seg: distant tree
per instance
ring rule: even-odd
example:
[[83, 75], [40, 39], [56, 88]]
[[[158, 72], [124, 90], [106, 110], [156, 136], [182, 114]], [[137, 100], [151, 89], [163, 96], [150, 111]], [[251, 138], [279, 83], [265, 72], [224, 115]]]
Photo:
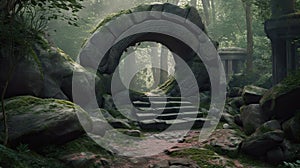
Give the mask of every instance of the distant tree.
[[201, 0], [202, 2], [203, 9], [204, 13], [206, 26], [208, 26], [210, 24], [210, 20], [209, 7], [209, 0]]
[[253, 70], [253, 56], [254, 48], [253, 31], [253, 27], [252, 29], [253, 23], [252, 25], [253, 20], [252, 15], [252, 1], [250, 0], [242, 0], [244, 4], [246, 20], [247, 39], [247, 56], [246, 67], [246, 71], [249, 72]]

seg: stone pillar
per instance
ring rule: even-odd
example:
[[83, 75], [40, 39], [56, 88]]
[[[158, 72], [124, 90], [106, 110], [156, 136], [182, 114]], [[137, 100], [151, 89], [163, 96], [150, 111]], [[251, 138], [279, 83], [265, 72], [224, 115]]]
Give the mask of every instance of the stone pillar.
[[295, 0], [271, 0], [271, 6], [272, 14], [272, 18], [277, 18], [283, 15], [290, 14], [290, 13], [294, 13], [295, 11]]
[[272, 52], [273, 74], [273, 85], [277, 84], [285, 78], [288, 74], [290, 72], [296, 69], [296, 66], [294, 66], [296, 60], [296, 56], [293, 52], [293, 48], [292, 44], [293, 40], [299, 38], [299, 23], [296, 18], [290, 17], [287, 14], [295, 13], [295, 0], [271, 0], [272, 18], [265, 22], [265, 31], [270, 39], [272, 43]]
[[272, 42], [272, 49], [273, 57], [272, 55], [273, 71], [273, 84], [276, 84], [283, 80], [287, 75], [287, 69], [286, 48], [286, 44], [285, 40], [281, 39], [273, 39]]

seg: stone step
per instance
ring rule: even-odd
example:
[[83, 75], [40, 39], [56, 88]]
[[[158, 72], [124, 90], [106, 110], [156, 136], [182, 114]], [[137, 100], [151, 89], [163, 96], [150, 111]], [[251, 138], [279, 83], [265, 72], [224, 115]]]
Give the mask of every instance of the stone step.
[[164, 114], [173, 113], [177, 113], [180, 111], [178, 110], [186, 112], [198, 111], [198, 108], [194, 106], [178, 106], [176, 107], [160, 107], [156, 108], [148, 107], [143, 107], [136, 110], [136, 113], [147, 113]]
[[166, 107], [183, 106], [191, 106], [192, 104], [191, 102], [185, 101], [151, 101], [151, 103], [149, 102], [138, 101], [134, 101], [133, 104], [136, 107], [150, 107], [150, 106], [154, 108], [162, 107]]
[[163, 114], [147, 113], [137, 113], [136, 115], [139, 120], [143, 120], [156, 119], [166, 120], [170, 120], [178, 118], [178, 119], [185, 118], [196, 118], [203, 117], [204, 113], [196, 111], [192, 111], [194, 112], [189, 112], [173, 113]]
[[146, 120], [140, 121], [139, 124], [140, 128], [145, 131], [161, 131], [165, 130], [171, 126], [172, 126], [172, 130], [188, 130], [192, 128], [194, 129], [198, 128], [202, 128], [203, 125], [206, 120], [207, 119], [201, 118], [181, 118], [183, 119], [169, 120], [158, 120], [160, 119]]
[[139, 100], [146, 102], [149, 102], [149, 100], [154, 101], [180, 101], [185, 99], [182, 97], [164, 97], [156, 96], [152, 96], [150, 97], [143, 97]]

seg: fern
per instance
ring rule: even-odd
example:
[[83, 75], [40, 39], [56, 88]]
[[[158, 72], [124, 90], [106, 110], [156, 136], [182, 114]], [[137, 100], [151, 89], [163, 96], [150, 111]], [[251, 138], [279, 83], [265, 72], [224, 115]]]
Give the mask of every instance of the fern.
[[294, 162], [286, 162], [282, 163], [285, 165], [282, 167], [287, 168], [299, 168], [300, 166], [300, 160], [298, 160]]

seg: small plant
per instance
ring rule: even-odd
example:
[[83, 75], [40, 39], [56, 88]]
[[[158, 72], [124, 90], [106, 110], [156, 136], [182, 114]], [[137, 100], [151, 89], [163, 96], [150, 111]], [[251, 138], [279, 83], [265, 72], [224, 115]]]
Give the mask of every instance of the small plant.
[[294, 162], [284, 162], [283, 164], [284, 166], [282, 167], [287, 168], [299, 168], [300, 166], [300, 160], [298, 160]]
[[18, 152], [22, 153], [26, 153], [30, 152], [30, 150], [28, 146], [28, 144], [21, 144], [16, 148]]

